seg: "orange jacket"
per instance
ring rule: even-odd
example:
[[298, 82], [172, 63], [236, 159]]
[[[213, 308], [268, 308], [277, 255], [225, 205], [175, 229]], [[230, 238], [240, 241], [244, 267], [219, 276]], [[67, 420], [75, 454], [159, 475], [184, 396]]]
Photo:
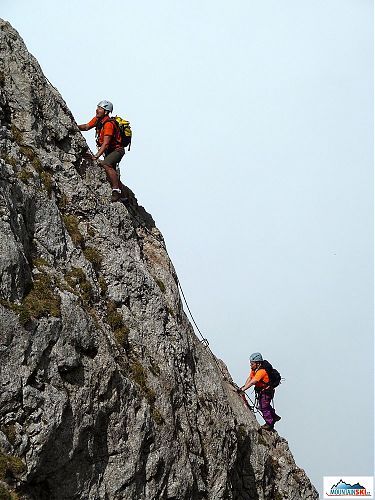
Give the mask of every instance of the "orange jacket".
[[257, 381], [255, 385], [255, 387], [259, 388], [263, 388], [267, 386], [268, 385], [270, 381], [267, 373], [265, 369], [261, 368], [259, 368], [259, 369], [255, 371], [251, 370], [250, 374], [250, 378], [255, 380]]
[[110, 136], [111, 138], [109, 145], [108, 151], [113, 151], [119, 149], [123, 147], [121, 143], [121, 135], [118, 127], [112, 121], [109, 116], [105, 116], [101, 122], [102, 126], [97, 128], [98, 121], [95, 116], [88, 124], [89, 129], [96, 127], [97, 129], [97, 142], [99, 147], [103, 144], [104, 140], [104, 136]]

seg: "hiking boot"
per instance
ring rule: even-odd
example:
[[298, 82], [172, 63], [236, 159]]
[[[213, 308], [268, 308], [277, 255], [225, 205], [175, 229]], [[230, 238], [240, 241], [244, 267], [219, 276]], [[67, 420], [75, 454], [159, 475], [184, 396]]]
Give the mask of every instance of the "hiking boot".
[[116, 189], [112, 189], [111, 202], [115, 202], [120, 201], [121, 193], [121, 191]]
[[128, 205], [130, 204], [129, 191], [124, 185], [122, 185], [121, 192], [120, 200], [124, 205]]

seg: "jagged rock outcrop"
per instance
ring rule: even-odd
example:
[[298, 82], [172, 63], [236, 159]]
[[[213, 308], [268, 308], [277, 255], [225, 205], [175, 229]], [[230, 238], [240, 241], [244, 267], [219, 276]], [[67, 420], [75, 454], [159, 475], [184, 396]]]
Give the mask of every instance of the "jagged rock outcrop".
[[199, 342], [183, 311], [175, 272], [167, 254], [163, 240], [150, 215], [132, 198], [130, 207], [109, 202], [109, 188], [101, 168], [84, 158], [87, 145], [63, 99], [45, 78], [37, 62], [29, 53], [16, 31], [6, 22], [0, 20], [0, 252], [0, 448], [0, 497], [30, 499], [145, 499], [235, 499], [302, 500], [317, 499], [318, 495], [303, 471], [296, 466], [286, 441], [277, 434], [259, 434], [256, 419], [233, 391], [229, 375], [208, 349]]

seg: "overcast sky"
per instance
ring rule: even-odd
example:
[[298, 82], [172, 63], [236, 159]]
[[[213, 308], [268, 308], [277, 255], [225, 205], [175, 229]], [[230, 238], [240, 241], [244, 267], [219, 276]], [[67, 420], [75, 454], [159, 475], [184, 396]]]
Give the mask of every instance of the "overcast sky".
[[[122, 163], [122, 177], [155, 220], [163, 235], [191, 308], [214, 353], [226, 362], [235, 380], [242, 385], [248, 373], [248, 354], [258, 350], [278, 368], [286, 380], [277, 391], [275, 406], [282, 419], [277, 428], [288, 441], [298, 465], [304, 469], [320, 491], [324, 475], [373, 475], [373, 57], [373, 2], [369, 0], [240, 0], [140, 1], [88, 0], [57, 2], [38, 0], [2, 0], [1, 17], [12, 23], [81, 124], [93, 118], [97, 102], [106, 98], [115, 104], [114, 112], [129, 119], [134, 133], [132, 149]], [[93, 132], [84, 134], [93, 146]]]

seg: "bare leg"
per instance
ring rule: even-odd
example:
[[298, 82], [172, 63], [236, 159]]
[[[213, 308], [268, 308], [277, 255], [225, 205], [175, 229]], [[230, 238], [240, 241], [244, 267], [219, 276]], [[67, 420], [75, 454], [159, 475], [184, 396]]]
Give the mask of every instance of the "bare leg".
[[103, 164], [103, 166], [105, 170], [107, 178], [113, 190], [114, 189], [120, 189], [119, 184], [120, 184], [118, 176], [116, 170], [112, 167], [108, 165]]

